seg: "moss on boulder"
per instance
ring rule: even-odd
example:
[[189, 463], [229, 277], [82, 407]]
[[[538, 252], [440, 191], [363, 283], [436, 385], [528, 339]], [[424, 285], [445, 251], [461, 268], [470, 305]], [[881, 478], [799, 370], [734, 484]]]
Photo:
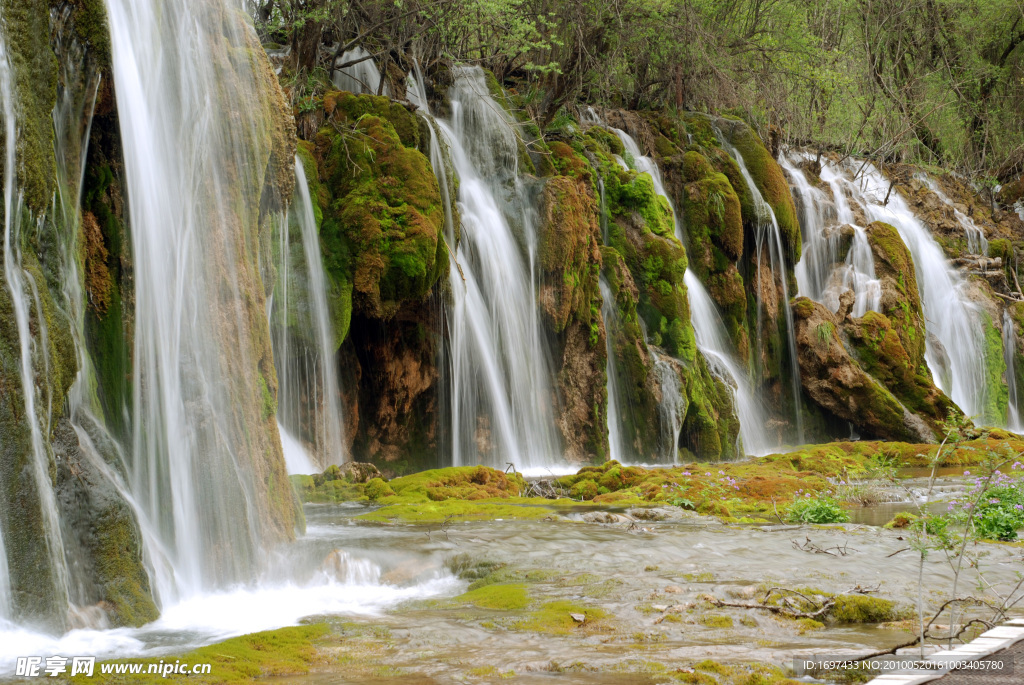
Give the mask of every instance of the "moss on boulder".
[[[352, 280], [354, 309], [376, 318], [390, 318], [404, 301], [422, 299], [448, 268], [448, 256], [441, 237], [444, 225], [444, 212], [436, 179], [427, 159], [415, 147], [406, 147], [390, 120], [366, 112], [353, 122], [348, 130], [325, 125], [316, 136], [316, 143], [321, 177], [330, 189], [332, 202], [322, 224], [321, 235], [328, 270], [337, 283]], [[371, 97], [341, 94], [344, 103]], [[339, 109], [348, 119], [353, 104]]]
[[822, 305], [804, 297], [795, 299], [793, 306], [801, 381], [805, 394], [822, 408], [839, 418], [850, 422], [865, 433], [883, 439], [928, 442], [934, 440], [933, 431], [926, 423], [906, 409], [887, 388], [866, 373], [849, 354], [840, 335], [839, 320]]
[[787, 254], [793, 265], [800, 259], [802, 246], [800, 227], [795, 207], [784, 172], [768, 150], [755, 131], [743, 122], [732, 120], [720, 120], [731, 124], [726, 127], [725, 132], [730, 142], [742, 156], [750, 175], [765, 201], [771, 206], [777, 220]]

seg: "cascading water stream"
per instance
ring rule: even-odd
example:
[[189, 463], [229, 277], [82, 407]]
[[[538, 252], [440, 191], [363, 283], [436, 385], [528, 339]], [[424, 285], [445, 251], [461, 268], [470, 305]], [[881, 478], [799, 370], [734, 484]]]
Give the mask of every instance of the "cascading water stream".
[[[374, 95], [378, 94], [378, 87], [382, 88], [381, 95], [390, 97], [390, 91], [386, 82], [381, 85], [381, 74], [375, 62], [368, 52], [363, 47], [356, 47], [343, 53], [336, 61], [336, 69], [333, 76], [333, 83], [338, 89], [358, 94], [363, 93]], [[354, 64], [339, 69], [338, 66], [357, 60], [361, 60]]]
[[[518, 142], [512, 120], [489, 95], [482, 69], [461, 66], [455, 70], [451, 92], [452, 122], [434, 121], [433, 130], [445, 139], [459, 183], [458, 202], [461, 218], [461, 238], [454, 267], [448, 271], [453, 300], [447, 313], [449, 369], [448, 403], [451, 419], [451, 452], [454, 465], [482, 463], [500, 467], [510, 461], [521, 469], [545, 467], [555, 462], [560, 454], [551, 412], [551, 364], [542, 340], [536, 290], [536, 218], [517, 170]], [[439, 144], [431, 143], [431, 158], [444, 196], [448, 186]], [[449, 248], [455, 240], [450, 213], [446, 215]], [[417, 103], [426, 109], [422, 88]], [[520, 232], [513, 231], [512, 220], [518, 224]]]
[[[286, 463], [290, 473], [310, 473], [323, 471], [328, 465], [342, 463], [346, 460], [344, 428], [334, 332], [327, 300], [327, 281], [323, 265], [314, 210], [302, 159], [295, 157], [296, 191], [292, 206], [279, 228], [278, 282], [271, 317], [276, 362], [279, 380], [278, 421]], [[299, 242], [292, 244], [292, 220], [299, 230]], [[307, 440], [313, 448], [312, 455], [302, 446]]]
[[[50, 459], [47, 439], [50, 426], [50, 397], [47, 398], [45, 411], [38, 403], [40, 390], [52, 388], [46, 373], [47, 356], [46, 323], [33, 277], [22, 265], [21, 233], [24, 227], [34, 225], [34, 220], [25, 214], [17, 185], [18, 111], [12, 70], [7, 44], [6, 28], [0, 16], [0, 99], [4, 128], [4, 190], [3, 276], [10, 294], [19, 344], [19, 373], [24, 404], [24, 415], [29, 427], [31, 457], [26, 471], [37, 496], [46, 559], [37, 559], [47, 567], [30, 570], [37, 577], [32, 593], [45, 594], [54, 614], [68, 606], [68, 577], [57, 507], [49, 479]], [[13, 617], [12, 589], [5, 538], [0, 544], [3, 560], [0, 564], [0, 609], [4, 618]], [[35, 505], [30, 496], [20, 511], [4, 511], [5, 517], [15, 516], [33, 518], [37, 514], [29, 509]], [[36, 360], [44, 366], [44, 378], [38, 380], [34, 366]], [[39, 337], [38, 341], [32, 338], [33, 323]], [[8, 533], [11, 525], [5, 525], [0, 533]], [[59, 623], [63, 623], [63, 616], [52, 616]]]
[[920, 180], [945, 204], [951, 208], [957, 220], [964, 230], [967, 241], [967, 247], [970, 254], [988, 256], [989, 245], [982, 228], [977, 225], [971, 218], [958, 209], [952, 199], [944, 193], [936, 180], [926, 174], [920, 174], [915, 176]]
[[733, 395], [735, 407], [740, 423], [740, 437], [743, 446], [737, 453], [760, 456], [770, 453], [777, 445], [772, 442], [764, 429], [766, 422], [759, 398], [753, 390], [742, 366], [734, 357], [732, 343], [715, 304], [699, 279], [689, 268], [684, 277], [687, 288], [692, 320], [698, 347], [714, 373], [730, 387]]
[[619, 399], [617, 384], [617, 363], [614, 346], [614, 326], [618, 325], [615, 299], [610, 286], [602, 273], [599, 279], [599, 285], [602, 298], [602, 307], [601, 312], [606, 331], [607, 381], [607, 420], [609, 439], [609, 459], [621, 462], [625, 460], [626, 453], [622, 437], [621, 422], [621, 413], [618, 405]]
[[256, 292], [259, 280], [248, 238], [260, 205], [261, 177], [249, 170], [263, 170], [269, 149], [259, 98], [263, 92], [248, 61], [229, 56], [252, 48], [256, 40], [242, 10], [228, 0], [140, 3], [133, 0], [106, 0], [127, 185], [135, 279], [133, 440], [129, 473], [131, 490], [143, 510], [143, 527], [155, 532], [173, 570], [173, 583], [157, 582], [156, 592], [164, 604], [225, 584], [253, 579], [267, 519], [260, 516], [254, 462], [274, 457], [280, 438], [263, 423], [268, 385], [257, 369], [257, 356], [270, 357], [253, 328], [266, 323]]
[[966, 413], [990, 424], [1002, 424], [1004, 419], [987, 410], [988, 388], [984, 321], [976, 306], [968, 299], [966, 284], [957, 271], [950, 265], [941, 248], [921, 221], [915, 216], [899, 193], [888, 193], [889, 183], [873, 164], [857, 162], [858, 175], [854, 178], [855, 169], [853, 163], [837, 169], [832, 163], [823, 164], [823, 179], [827, 172], [833, 174], [844, 191], [863, 208], [868, 220], [885, 222], [896, 228], [913, 259], [927, 332], [926, 360], [938, 386]]
[[[792, 408], [798, 444], [804, 443], [800, 374], [795, 337], [795, 328], [788, 289], [785, 258], [780, 229], [774, 211], [764, 198], [747, 168], [742, 154], [722, 137], [722, 142], [737, 163], [753, 199], [757, 221], [755, 234], [756, 267], [759, 280], [762, 272], [762, 261], [767, 253], [768, 265], [773, 280], [781, 290], [780, 308], [784, 312], [786, 341], [791, 380]], [[762, 340], [764, 309], [760, 296], [757, 300], [758, 337], [762, 350], [766, 343]]]
[[[691, 269], [687, 269], [684, 279], [687, 286], [691, 312], [691, 321], [698, 343], [698, 347], [712, 369], [732, 390], [736, 409], [741, 428], [740, 435], [745, 453], [757, 455], [767, 454], [774, 447], [764, 430], [765, 421], [759, 398], [753, 389], [743, 365], [737, 361], [735, 348], [726, 332], [717, 308], [700, 279]], [[613, 128], [626, 150], [632, 157], [637, 170], [650, 174], [657, 193], [667, 201], [672, 211], [676, 237], [685, 244], [682, 228], [677, 220], [674, 205], [665, 190], [659, 169], [653, 159], [642, 155], [635, 140], [624, 131]], [[662, 409], [662, 415], [669, 416], [673, 414], [672, 409]]]
[[1004, 309], [1002, 321], [1002, 338], [1004, 354], [1005, 376], [1008, 387], [1008, 409], [1007, 426], [1009, 430], [1018, 433], [1024, 432], [1024, 418], [1021, 413], [1020, 394], [1020, 388], [1016, 373], [1016, 361], [1018, 346], [1018, 340], [1015, 325], [1008, 309]]
[[[809, 183], [804, 173], [785, 155], [781, 155], [780, 163], [794, 183], [802, 214], [801, 222], [803, 242], [802, 256], [795, 269], [799, 294], [824, 304], [833, 312], [838, 311], [840, 294], [847, 290], [853, 291], [855, 298], [852, 314], [857, 318], [869, 311], [879, 311], [882, 285], [875, 275], [874, 260], [864, 229], [854, 223], [853, 213], [846, 198], [830, 170], [823, 168], [821, 178], [830, 186], [831, 198], [827, 198], [824, 192]], [[841, 245], [846, 238], [840, 229], [848, 225], [853, 232], [845, 259], [840, 263]]]

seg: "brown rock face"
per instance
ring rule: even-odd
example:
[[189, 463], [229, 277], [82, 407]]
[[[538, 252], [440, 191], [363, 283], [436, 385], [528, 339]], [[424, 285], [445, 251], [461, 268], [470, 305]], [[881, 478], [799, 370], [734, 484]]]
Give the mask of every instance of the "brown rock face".
[[557, 395], [557, 423], [563, 442], [565, 458], [572, 463], [604, 458], [607, 454], [605, 378], [606, 349], [604, 324], [599, 315], [601, 306], [598, 277], [601, 267], [600, 236], [597, 199], [585, 182], [566, 176], [559, 176], [548, 181], [544, 188], [539, 253], [542, 276], [539, 299], [544, 322], [558, 343]]
[[427, 313], [422, 316], [405, 316], [385, 323], [375, 319], [354, 318], [346, 348], [350, 344], [360, 371], [357, 386], [358, 402], [346, 403], [346, 410], [353, 404], [358, 406], [359, 420], [355, 426], [348, 425], [349, 430], [355, 429], [353, 453], [358, 458], [372, 461], [391, 475], [436, 466], [438, 402], [438, 344], [436, 307], [426, 302], [422, 307]]
[[802, 296], [794, 301], [795, 328], [802, 385], [807, 396], [824, 409], [837, 417], [851, 422], [862, 431], [882, 439], [915, 442], [930, 442], [934, 440], [933, 432], [921, 419], [910, 412], [882, 385], [863, 370], [856, 360], [851, 357], [843, 342], [838, 319], [822, 305]]

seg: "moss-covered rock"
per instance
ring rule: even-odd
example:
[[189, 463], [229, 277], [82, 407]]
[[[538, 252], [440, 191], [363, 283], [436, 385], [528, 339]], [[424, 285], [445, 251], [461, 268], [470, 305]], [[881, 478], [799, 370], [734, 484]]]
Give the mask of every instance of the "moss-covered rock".
[[934, 440], [934, 433], [926, 423], [905, 408], [888, 389], [865, 372], [849, 354], [841, 338], [839, 320], [822, 305], [804, 297], [795, 299], [793, 306], [802, 387], [809, 398], [834, 416], [850, 422], [866, 434], [884, 439], [929, 442]]
[[720, 120], [729, 141], [741, 155], [753, 181], [763, 198], [772, 208], [781, 232], [787, 259], [795, 265], [801, 255], [801, 236], [799, 223], [789, 186], [783, 171], [754, 130], [741, 121], [731, 120]]
[[894, 325], [885, 315], [870, 311], [860, 318], [847, 320], [843, 328], [862, 368], [887, 388], [909, 409], [922, 416], [935, 430], [939, 430], [939, 423], [948, 419], [951, 414], [959, 414], [960, 410], [942, 391], [935, 386], [929, 374], [913, 364]]
[[875, 222], [866, 227], [866, 233], [874, 258], [876, 275], [881, 282], [882, 297], [880, 303], [881, 311], [889, 319], [907, 354], [909, 366], [916, 371], [922, 369], [924, 373], [928, 373], [924, 358], [926, 342], [926, 333], [914, 263], [897, 230], [889, 224]]
[[13, 86], [18, 114], [17, 184], [28, 210], [40, 216], [45, 212], [51, 200], [56, 177], [52, 113], [56, 102], [57, 92], [57, 60], [50, 46], [49, 5], [48, 0], [4, 0], [0, 5], [8, 47], [8, 56], [13, 72]]
[[351, 278], [353, 285], [353, 308], [374, 318], [390, 318], [405, 300], [421, 300], [448, 268], [448, 256], [441, 237], [444, 225], [444, 214], [436, 179], [427, 159], [417, 149], [405, 147], [389, 120], [367, 113], [355, 121], [350, 130], [339, 132], [334, 127], [325, 127], [318, 133], [316, 143], [321, 162], [320, 174], [330, 188], [332, 203], [321, 228], [325, 260], [332, 275], [339, 283]]
[[[74, 562], [73, 601], [81, 607], [100, 603], [112, 626], [139, 626], [155, 620], [158, 614], [143, 559], [141, 537], [132, 508], [95, 464], [81, 452], [77, 435], [67, 419], [62, 419], [56, 428], [54, 441], [57, 460], [55, 488], [63, 525], [64, 544]], [[90, 434], [91, 448], [114, 469], [120, 468], [117, 447], [101, 428], [82, 415], [82, 429]]]

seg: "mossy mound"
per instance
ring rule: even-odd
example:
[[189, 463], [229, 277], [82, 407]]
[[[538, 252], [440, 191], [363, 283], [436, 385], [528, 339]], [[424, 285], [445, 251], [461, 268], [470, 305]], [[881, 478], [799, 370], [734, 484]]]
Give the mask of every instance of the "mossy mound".
[[455, 598], [453, 602], [471, 604], [481, 608], [505, 611], [512, 611], [526, 608], [531, 603], [525, 585], [519, 584], [506, 584], [494, 583], [475, 588]]
[[598, 285], [597, 278], [601, 263], [600, 238], [596, 200], [586, 183], [564, 176], [558, 176], [545, 183], [542, 204], [542, 228], [538, 255], [542, 272], [542, 283], [539, 298], [541, 307], [554, 333], [562, 333], [572, 319], [588, 325], [599, 316], [591, 305], [597, 298]]
[[[754, 130], [741, 121], [733, 121], [726, 129], [726, 134], [730, 142], [740, 154], [750, 175], [765, 201], [771, 206], [776, 218], [787, 254], [793, 265], [800, 260], [802, 247], [800, 227], [789, 186], [783, 171]], [[756, 224], [756, 217], [752, 217], [752, 224]]]
[[926, 336], [916, 272], [912, 258], [897, 230], [889, 224], [874, 222], [865, 229], [873, 253], [876, 273], [882, 284], [881, 312], [889, 319], [905, 350], [908, 364], [915, 372], [923, 366], [928, 373], [924, 360]]
[[[410, 127], [416, 118], [395, 103], [388, 104], [386, 117], [371, 113], [384, 107], [371, 96], [338, 95], [331, 110], [331, 94], [325, 98], [325, 110], [334, 113], [330, 124], [320, 129], [315, 140], [320, 176], [332, 197], [320, 231], [325, 263], [335, 284], [352, 283], [353, 309], [373, 318], [391, 318], [405, 301], [421, 301], [448, 269], [448, 255], [442, 236], [445, 218], [436, 178], [426, 157], [415, 146], [419, 129]], [[352, 121], [352, 116], [365, 106], [368, 111]], [[400, 135], [393, 122], [407, 131]]]
[[887, 388], [909, 409], [919, 414], [935, 429], [952, 414], [959, 414], [960, 410], [945, 394], [935, 386], [930, 375], [919, 365], [913, 365], [894, 324], [885, 315], [869, 311], [862, 318], [850, 320], [843, 328], [862, 368]]
[[473, 500], [516, 497], [525, 487], [525, 482], [519, 474], [507, 474], [492, 468], [481, 466], [466, 466], [432, 470], [394, 479], [388, 483], [397, 496], [405, 500], [419, 500], [442, 501], [450, 499]]
[[823, 306], [804, 297], [793, 300], [793, 308], [802, 386], [807, 396], [821, 408], [839, 418], [853, 423], [860, 430], [874, 437], [893, 440], [926, 441], [934, 440], [934, 430], [918, 417], [908, 411], [888, 389], [865, 372], [847, 350], [840, 336], [840, 329], [836, 317]]

